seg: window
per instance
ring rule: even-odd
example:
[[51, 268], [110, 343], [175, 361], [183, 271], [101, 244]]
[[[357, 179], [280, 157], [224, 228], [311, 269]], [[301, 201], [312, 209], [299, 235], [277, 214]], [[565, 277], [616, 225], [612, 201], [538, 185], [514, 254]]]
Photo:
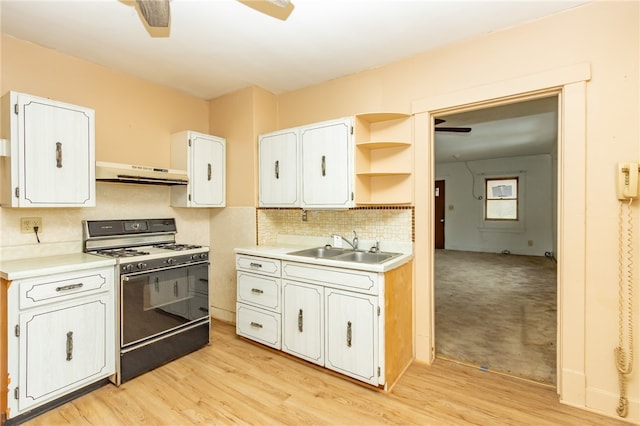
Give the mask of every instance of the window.
[[518, 177], [511, 178], [490, 178], [485, 180], [486, 195], [485, 216], [485, 220], [518, 220]]

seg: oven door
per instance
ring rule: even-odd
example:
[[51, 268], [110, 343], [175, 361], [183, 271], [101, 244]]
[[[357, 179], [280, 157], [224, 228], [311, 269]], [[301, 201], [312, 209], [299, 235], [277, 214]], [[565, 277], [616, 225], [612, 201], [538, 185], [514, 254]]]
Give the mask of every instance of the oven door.
[[208, 307], [208, 275], [209, 263], [205, 262], [135, 274], [129, 274], [121, 276], [121, 346], [125, 347], [145, 340], [198, 321], [209, 316]]

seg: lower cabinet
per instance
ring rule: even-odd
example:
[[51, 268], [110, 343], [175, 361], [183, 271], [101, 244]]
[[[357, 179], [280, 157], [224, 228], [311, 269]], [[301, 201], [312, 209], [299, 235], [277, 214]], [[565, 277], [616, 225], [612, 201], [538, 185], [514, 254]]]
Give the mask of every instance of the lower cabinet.
[[380, 372], [378, 358], [379, 354], [378, 339], [378, 297], [333, 289], [326, 289], [325, 299], [326, 307], [326, 333], [325, 337], [326, 353], [325, 367], [373, 385], [378, 385]]
[[115, 282], [113, 266], [19, 280], [3, 282], [7, 292], [7, 350], [9, 386], [8, 412], [14, 417], [111, 375], [115, 373]]
[[[276, 267], [267, 267], [265, 258], [252, 258], [247, 255], [237, 255], [238, 281], [237, 334], [376, 387], [390, 389], [408, 366], [413, 358], [412, 315], [412, 262], [407, 263], [391, 271], [380, 273], [271, 259], [270, 262], [279, 262]], [[271, 271], [269, 276], [248, 272], [246, 265], [254, 265], [252, 270]]]
[[319, 365], [324, 365], [325, 358], [324, 345], [324, 288], [320, 286], [294, 282], [285, 280], [282, 285], [283, 303], [283, 341], [282, 350], [293, 355]]

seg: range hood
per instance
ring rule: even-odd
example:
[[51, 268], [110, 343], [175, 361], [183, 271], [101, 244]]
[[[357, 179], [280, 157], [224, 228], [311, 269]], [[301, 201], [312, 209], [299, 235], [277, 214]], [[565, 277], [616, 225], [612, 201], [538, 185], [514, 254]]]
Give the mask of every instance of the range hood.
[[141, 184], [168, 185], [186, 185], [188, 182], [188, 177], [186, 171], [180, 170], [116, 163], [97, 161], [95, 171], [96, 181]]

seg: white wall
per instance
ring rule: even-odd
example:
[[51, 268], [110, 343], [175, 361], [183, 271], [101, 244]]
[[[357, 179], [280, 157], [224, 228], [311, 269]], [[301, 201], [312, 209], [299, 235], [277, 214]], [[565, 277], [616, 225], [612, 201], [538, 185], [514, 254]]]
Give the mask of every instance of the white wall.
[[[468, 167], [474, 173], [475, 183], [472, 175], [463, 162], [440, 163], [436, 165], [436, 179], [445, 181], [445, 249], [456, 250], [494, 252], [509, 250], [512, 254], [543, 255], [554, 250], [553, 236], [556, 225], [553, 218], [552, 163], [550, 155], [539, 155], [466, 162]], [[515, 222], [509, 221], [484, 221], [484, 179], [492, 177], [514, 177], [519, 176], [519, 220]], [[472, 188], [476, 197], [482, 195], [483, 199], [479, 200], [472, 195]]]

